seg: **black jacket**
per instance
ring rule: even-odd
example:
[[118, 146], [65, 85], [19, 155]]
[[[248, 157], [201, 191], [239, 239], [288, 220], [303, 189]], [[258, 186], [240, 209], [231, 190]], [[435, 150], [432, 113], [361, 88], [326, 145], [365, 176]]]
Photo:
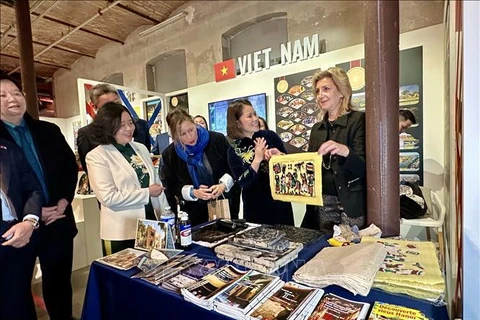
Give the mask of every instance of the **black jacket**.
[[35, 174], [26, 160], [22, 151], [16, 143], [0, 138], [0, 187], [12, 203], [19, 221], [21, 221], [26, 215], [31, 214], [38, 216], [40, 219], [42, 206], [42, 191], [41, 186]]
[[[77, 182], [78, 168], [74, 154], [60, 130], [55, 124], [43, 121], [32, 119], [28, 114], [24, 114], [24, 118], [33, 138], [37, 154], [44, 174], [49, 195], [49, 203], [43, 204], [43, 207], [55, 206], [61, 198], [65, 198], [69, 204], [65, 210], [66, 217], [58, 220], [46, 227], [43, 226], [44, 230], [55, 230], [62, 234], [66, 234], [70, 237], [74, 237], [77, 232], [71, 204], [73, 199]], [[0, 122], [0, 137], [15, 143], [13, 138], [6, 127], [2, 120]]]
[[[174, 143], [171, 143], [164, 151], [162, 155], [163, 163], [162, 172], [161, 176], [165, 177], [166, 186], [180, 201], [180, 206], [181, 210], [187, 212], [193, 225], [199, 224], [208, 220], [208, 215], [207, 202], [202, 200], [192, 201], [184, 201], [182, 194], [182, 188], [186, 185], [193, 185], [193, 182], [189, 174], [186, 162], [180, 159], [175, 150]], [[224, 136], [219, 133], [209, 131], [209, 142], [204, 150], [206, 156], [213, 171], [213, 177], [214, 183], [218, 183], [219, 179], [226, 173], [233, 177], [230, 168], [228, 164], [227, 155], [230, 145]], [[229, 194], [225, 192], [224, 197], [230, 198]], [[233, 209], [231, 203], [229, 208]], [[230, 214], [235, 215], [235, 213]]]
[[[336, 156], [332, 157], [331, 167], [334, 173], [335, 189], [347, 215], [353, 218], [364, 216], [366, 213], [366, 193], [365, 176], [366, 172], [365, 155], [365, 112], [352, 111], [351, 112], [338, 118], [335, 123], [335, 128], [329, 139], [338, 142], [347, 146], [350, 151], [348, 157]], [[309, 145], [309, 152], [316, 152], [326, 140], [327, 136], [327, 120], [325, 119], [318, 123], [312, 128]], [[315, 214], [312, 206], [307, 206], [307, 211], [302, 223], [302, 227], [316, 228]]]
[[[88, 173], [85, 159], [88, 152], [89, 152], [99, 145], [93, 139], [93, 132], [91, 124], [87, 125], [87, 126], [80, 128], [78, 132], [77, 143], [78, 151], [81, 164], [84, 171]], [[148, 128], [148, 124], [145, 120], [141, 119], [136, 119], [134, 123], [135, 123], [135, 130], [133, 136], [135, 141], [145, 145], [150, 152], [151, 142]]]

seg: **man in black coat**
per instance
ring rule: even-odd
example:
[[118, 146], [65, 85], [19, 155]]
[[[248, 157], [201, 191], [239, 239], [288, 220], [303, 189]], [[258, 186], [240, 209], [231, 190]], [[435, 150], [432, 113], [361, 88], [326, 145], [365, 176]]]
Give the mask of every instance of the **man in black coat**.
[[42, 207], [42, 196], [41, 187], [34, 173], [25, 158], [21, 149], [14, 143], [0, 138], [0, 252], [0, 319], [37, 319], [31, 289], [31, 282], [35, 261], [34, 241], [30, 241], [38, 228]]
[[15, 143], [20, 146], [27, 160], [38, 179], [42, 188], [43, 198], [41, 225], [37, 237], [37, 254], [39, 258], [42, 272], [42, 280], [43, 296], [50, 319], [70, 319], [72, 315], [72, 298], [71, 275], [73, 256], [73, 240], [77, 232], [71, 204], [73, 199], [77, 181], [78, 169], [73, 152], [57, 125], [51, 123], [32, 119], [26, 112], [26, 101], [23, 94], [13, 80], [4, 73], [0, 76], [1, 100], [0, 137]]
[[[109, 84], [97, 84], [90, 90], [90, 99], [97, 111], [100, 108], [108, 102], [113, 102], [122, 103], [115, 87]], [[78, 132], [77, 142], [79, 157], [84, 171], [88, 173], [85, 160], [87, 153], [99, 145], [93, 139], [91, 125], [86, 126], [81, 128]], [[134, 141], [144, 144], [150, 152], [151, 144], [151, 139], [149, 134], [148, 123], [142, 119], [136, 119], [134, 125], [135, 123]]]

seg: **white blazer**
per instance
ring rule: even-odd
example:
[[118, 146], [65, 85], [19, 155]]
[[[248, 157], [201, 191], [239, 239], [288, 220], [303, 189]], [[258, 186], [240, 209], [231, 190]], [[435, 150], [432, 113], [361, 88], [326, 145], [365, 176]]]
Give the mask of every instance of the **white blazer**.
[[[165, 208], [169, 205], [164, 193], [157, 197], [149, 197], [149, 188], [141, 188], [137, 175], [132, 167], [116, 147], [111, 145], [99, 145], [86, 155], [86, 162], [88, 171], [89, 181], [96, 196], [101, 205], [100, 238], [106, 240], [122, 240], [135, 239], [137, 218], [145, 219], [145, 207], [150, 199], [158, 219]], [[142, 160], [150, 176], [150, 185], [155, 183], [162, 184], [151, 160], [149, 152], [144, 145], [133, 141], [129, 143], [135, 152]]]

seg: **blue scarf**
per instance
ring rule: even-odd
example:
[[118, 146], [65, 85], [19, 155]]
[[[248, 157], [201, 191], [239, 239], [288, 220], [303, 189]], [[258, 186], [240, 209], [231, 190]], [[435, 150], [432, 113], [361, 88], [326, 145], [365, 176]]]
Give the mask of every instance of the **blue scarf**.
[[196, 144], [192, 146], [182, 145], [181, 143], [175, 142], [174, 144], [177, 155], [187, 164], [189, 174], [193, 182], [195, 188], [198, 189], [201, 184], [209, 186], [213, 185], [213, 176], [208, 171], [203, 162], [203, 156], [205, 147], [209, 144], [209, 132], [205, 129], [203, 127], [197, 126], [197, 134], [198, 138]]

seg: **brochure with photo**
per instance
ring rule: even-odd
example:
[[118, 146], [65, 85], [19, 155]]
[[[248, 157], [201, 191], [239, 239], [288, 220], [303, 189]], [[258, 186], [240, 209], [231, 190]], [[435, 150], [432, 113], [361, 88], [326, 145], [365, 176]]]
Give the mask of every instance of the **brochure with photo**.
[[370, 304], [351, 300], [330, 293], [326, 293], [315, 307], [308, 320], [321, 320], [325, 319], [336, 320], [341, 320], [345, 319], [354, 320], [363, 320], [367, 317]]
[[243, 278], [227, 290], [226, 290], [215, 299], [214, 303], [216, 311], [236, 319], [244, 318], [246, 314], [250, 311], [259, 303], [268, 297], [269, 292], [280, 285], [283, 285], [283, 281], [281, 281], [279, 277], [253, 271], [242, 277]]
[[284, 319], [295, 319], [300, 318], [305, 315], [305, 308], [310, 305], [317, 302], [323, 293], [323, 290], [306, 287], [293, 282], [286, 283], [261, 304], [257, 305], [249, 315], [251, 319], [275, 319], [279, 318]]
[[213, 309], [213, 302], [216, 297], [250, 271], [241, 271], [230, 265], [227, 265], [202, 278], [201, 280], [186, 288], [181, 289], [182, 294], [186, 300], [209, 310]]
[[192, 285], [197, 282], [205, 276], [212, 273], [217, 270], [215, 263], [202, 263], [206, 261], [202, 261], [202, 262], [185, 269], [178, 274], [164, 281], [161, 285], [163, 288], [180, 293], [181, 289]]
[[95, 260], [97, 261], [110, 266], [122, 270], [128, 270], [134, 267], [138, 264], [138, 260], [142, 255], [146, 255], [145, 252], [129, 248], [123, 250], [107, 256]]
[[138, 263], [137, 267], [143, 271], [147, 272], [155, 268], [164, 263], [170, 259], [184, 251], [182, 250], [166, 249], [156, 250], [158, 249], [152, 249], [149, 254], [142, 257]]

